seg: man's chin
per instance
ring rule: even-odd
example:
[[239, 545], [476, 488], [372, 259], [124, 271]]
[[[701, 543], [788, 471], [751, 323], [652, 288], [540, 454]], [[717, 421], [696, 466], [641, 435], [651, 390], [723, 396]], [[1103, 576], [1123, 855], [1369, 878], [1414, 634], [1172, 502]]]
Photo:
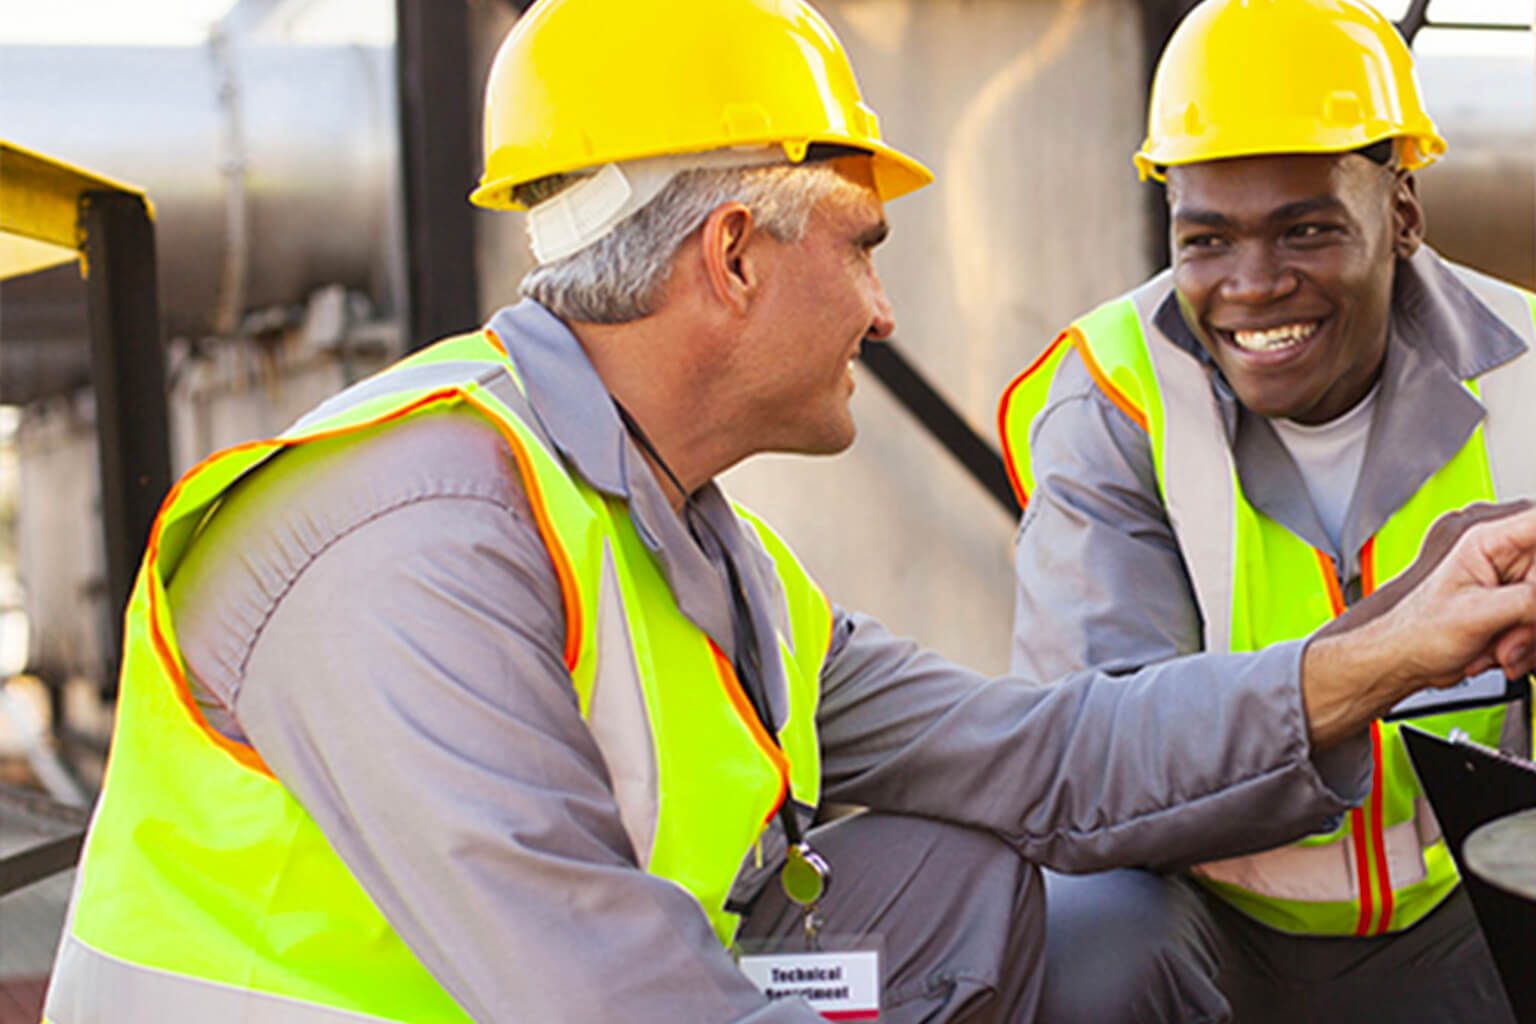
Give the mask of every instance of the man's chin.
[[850, 448], [856, 439], [857, 429], [851, 419], [842, 424], [832, 425], [822, 434], [809, 438], [794, 450], [799, 454], [817, 456], [835, 455], [843, 452]]
[[802, 454], [814, 456], [827, 456], [840, 454], [848, 450], [856, 438], [850, 433], [846, 438], [812, 446], [802, 450]]

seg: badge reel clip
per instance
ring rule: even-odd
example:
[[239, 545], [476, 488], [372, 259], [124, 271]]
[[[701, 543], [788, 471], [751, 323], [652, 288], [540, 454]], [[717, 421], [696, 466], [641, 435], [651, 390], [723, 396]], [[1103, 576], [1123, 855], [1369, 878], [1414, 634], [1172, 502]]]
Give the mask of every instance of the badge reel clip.
[[826, 921], [820, 911], [820, 901], [831, 884], [831, 866], [805, 840], [789, 845], [786, 861], [780, 873], [780, 884], [787, 898], [802, 908], [803, 917], [802, 929], [807, 951], [816, 951], [820, 949], [819, 933]]

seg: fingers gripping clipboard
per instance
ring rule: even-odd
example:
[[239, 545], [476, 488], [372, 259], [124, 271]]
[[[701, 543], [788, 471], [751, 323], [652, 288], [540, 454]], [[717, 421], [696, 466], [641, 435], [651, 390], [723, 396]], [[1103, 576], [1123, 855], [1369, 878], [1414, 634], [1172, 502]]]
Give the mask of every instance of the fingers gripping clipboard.
[[1463, 854], [1467, 838], [1478, 827], [1536, 805], [1536, 764], [1463, 739], [1446, 739], [1407, 724], [1400, 730], [1417, 774], [1459, 870], [1517, 1021], [1536, 1021], [1536, 971], [1531, 971], [1531, 953], [1536, 947], [1536, 903], [1509, 893], [1470, 872]]

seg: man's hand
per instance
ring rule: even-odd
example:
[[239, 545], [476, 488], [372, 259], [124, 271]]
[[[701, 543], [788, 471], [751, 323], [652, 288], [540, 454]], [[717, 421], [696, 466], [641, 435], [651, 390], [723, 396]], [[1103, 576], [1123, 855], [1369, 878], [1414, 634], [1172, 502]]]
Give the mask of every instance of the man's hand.
[[1498, 666], [1511, 676], [1525, 675], [1536, 663], [1536, 510], [1522, 502], [1503, 506], [1478, 505], [1444, 517], [1433, 528], [1418, 559], [1408, 571], [1318, 633], [1304, 654], [1302, 687], [1313, 745], [1322, 748], [1346, 738], [1409, 694], [1424, 688], [1450, 686], [1465, 677]]
[[1476, 503], [1443, 515], [1435, 521], [1425, 538], [1419, 554], [1411, 566], [1318, 631], [1315, 636], [1320, 638], [1358, 627], [1392, 609], [1439, 565], [1468, 530], [1479, 523], [1505, 518], [1536, 506], [1527, 499], [1498, 504]]

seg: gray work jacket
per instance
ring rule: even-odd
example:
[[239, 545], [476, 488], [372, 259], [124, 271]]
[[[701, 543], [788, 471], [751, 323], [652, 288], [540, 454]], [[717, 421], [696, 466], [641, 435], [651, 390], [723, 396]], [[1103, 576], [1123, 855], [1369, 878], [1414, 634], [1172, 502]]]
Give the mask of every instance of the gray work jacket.
[[[610, 769], [582, 718], [562, 657], [565, 627], [558, 583], [504, 442], [472, 412], [445, 410], [282, 453], [235, 488], [193, 547], [168, 588], [180, 644], [208, 715], [224, 732], [250, 742], [311, 815], [405, 942], [477, 1021], [598, 1020], [617, 1014], [632, 1022], [818, 1020], [804, 1005], [768, 1004], [739, 973], [687, 892], [639, 869], [614, 798]], [[1272, 845], [1326, 824], [1369, 789], [1369, 760], [1360, 741], [1312, 759], [1298, 684], [1303, 641], [1251, 655], [1158, 666], [1124, 679], [1082, 672], [1052, 687], [1012, 678], [987, 680], [886, 631], [869, 617], [836, 608], [818, 715], [826, 799], [953, 821], [997, 833], [1030, 859], [1068, 870], [1225, 855]], [[572, 473], [626, 503], [685, 612], [729, 653], [732, 645], [723, 566], [669, 507], [574, 335], [542, 307], [525, 301], [491, 321], [523, 375], [534, 425]], [[694, 513], [709, 516], [741, 565], [756, 558], [713, 482], [697, 493]], [[755, 615], [773, 604], [764, 572], [743, 573]], [[1203, 695], [1176, 712], [1173, 693]]]

